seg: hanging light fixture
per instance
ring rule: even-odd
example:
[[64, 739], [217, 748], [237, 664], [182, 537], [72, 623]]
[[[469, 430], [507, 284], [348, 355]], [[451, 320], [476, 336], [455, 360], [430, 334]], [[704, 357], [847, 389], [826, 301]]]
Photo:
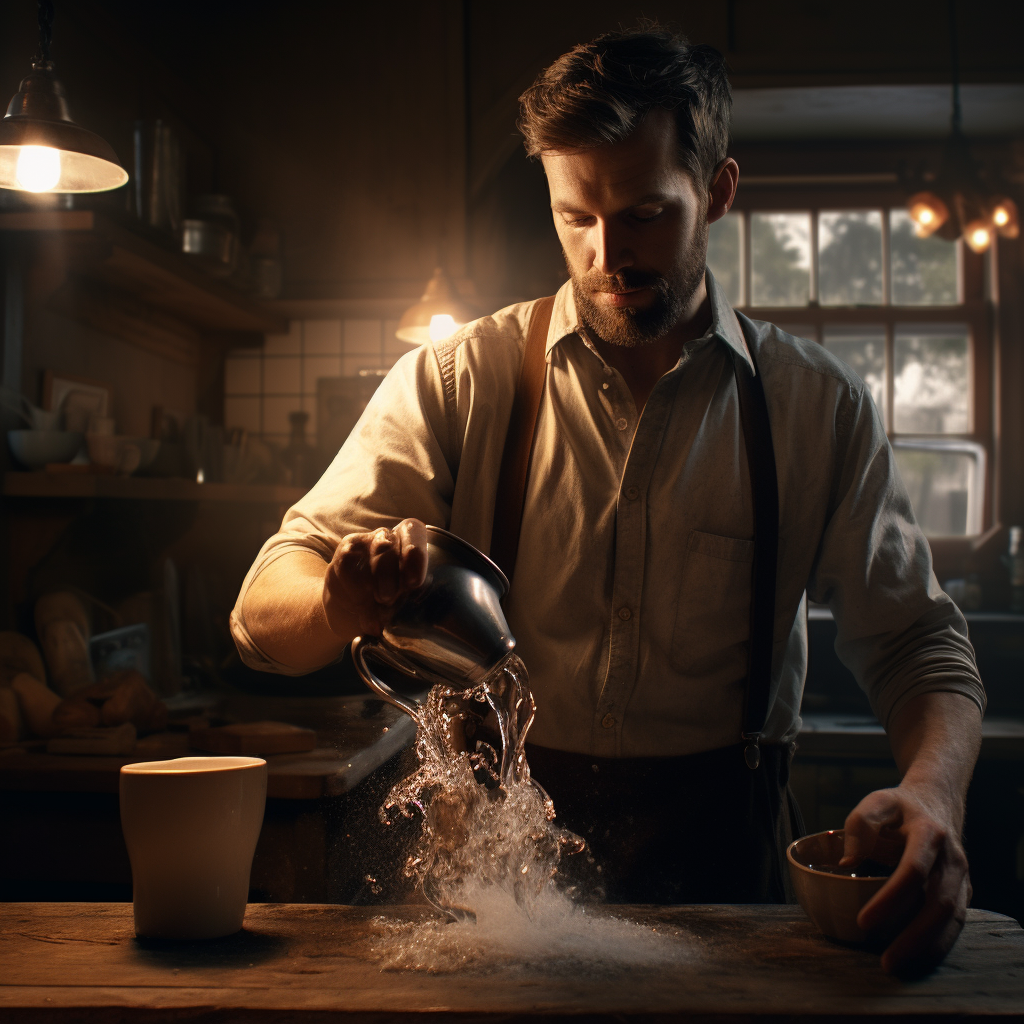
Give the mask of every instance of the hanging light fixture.
[[451, 280], [442, 267], [437, 267], [426, 287], [420, 301], [407, 309], [400, 320], [396, 333], [396, 338], [411, 344], [421, 344], [446, 339], [466, 323], [478, 317], [480, 313], [459, 298]]
[[907, 208], [918, 238], [935, 234], [952, 242], [961, 237], [972, 251], [980, 254], [988, 248], [997, 234], [1014, 239], [1020, 234], [1017, 204], [1007, 196], [995, 194], [983, 181], [962, 128], [955, 8], [955, 0], [949, 0], [949, 16], [952, 68], [952, 102], [951, 133], [945, 145], [939, 171], [932, 182], [925, 184], [922, 174], [905, 182], [913, 193], [907, 201]]
[[74, 123], [70, 115], [63, 87], [54, 74], [54, 66], [50, 58], [53, 12], [53, 0], [38, 0], [40, 51], [8, 107], [6, 115], [0, 122], [0, 187], [35, 193], [79, 193], [105, 191], [125, 185], [129, 177], [110, 145], [99, 136]]

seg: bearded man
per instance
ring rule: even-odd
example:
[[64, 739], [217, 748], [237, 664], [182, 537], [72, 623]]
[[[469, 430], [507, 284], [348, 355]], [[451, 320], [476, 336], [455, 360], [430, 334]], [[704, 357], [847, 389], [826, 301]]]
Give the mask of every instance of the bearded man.
[[708, 228], [733, 202], [740, 171], [727, 154], [730, 92], [720, 54], [653, 30], [603, 36], [558, 59], [520, 99], [527, 152], [542, 162], [570, 278], [553, 300], [518, 304], [468, 325], [447, 341], [413, 351], [397, 362], [322, 480], [288, 512], [279, 533], [267, 542], [243, 585], [231, 624], [240, 652], [253, 667], [300, 674], [336, 660], [355, 635], [380, 633], [397, 601], [423, 582], [427, 566], [424, 522], [445, 527], [484, 551], [491, 550], [500, 465], [529, 335], [542, 330], [543, 381], [512, 577], [505, 609], [538, 704], [528, 760], [566, 826], [584, 836], [605, 868], [608, 899], [632, 902], [751, 902], [787, 899], [783, 849], [800, 824], [786, 786], [806, 670], [806, 598], [830, 605], [838, 625], [838, 647], [888, 732], [903, 783], [865, 797], [847, 820], [847, 860], [854, 865], [888, 835], [904, 843], [892, 880], [861, 913], [862, 926], [909, 920], [883, 956], [887, 970], [934, 964], [949, 950], [962, 925], [971, 889], [960, 838], [966, 789], [979, 747], [984, 698], [963, 618], [934, 580], [928, 544], [917, 526], [882, 425], [864, 383], [822, 348], [734, 312], [705, 266]]

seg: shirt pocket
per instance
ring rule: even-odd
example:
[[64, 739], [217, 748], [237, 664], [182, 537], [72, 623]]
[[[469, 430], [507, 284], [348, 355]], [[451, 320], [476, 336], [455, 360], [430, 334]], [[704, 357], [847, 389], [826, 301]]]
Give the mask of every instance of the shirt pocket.
[[744, 675], [747, 656], [746, 647], [749, 640], [754, 541], [697, 531], [691, 531], [683, 564], [670, 659], [673, 668], [688, 676], [718, 676], [726, 669], [738, 679]]

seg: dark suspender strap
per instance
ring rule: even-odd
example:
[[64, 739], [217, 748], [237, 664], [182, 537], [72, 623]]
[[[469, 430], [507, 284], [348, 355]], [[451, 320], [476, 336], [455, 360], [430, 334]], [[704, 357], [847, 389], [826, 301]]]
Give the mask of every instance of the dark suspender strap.
[[752, 376], [747, 366], [737, 359], [735, 367], [740, 409], [754, 509], [754, 545], [749, 662], [742, 737], [747, 743], [744, 759], [752, 770], [760, 764], [759, 742], [767, 719], [771, 691], [778, 549], [779, 515], [778, 480], [765, 392], [752, 347], [748, 346], [755, 370]]
[[501, 462], [492, 530], [491, 556], [511, 582], [516, 562], [527, 478], [536, 425], [545, 379], [547, 334], [554, 302], [553, 296], [540, 300], [535, 304], [528, 330], [526, 344]]

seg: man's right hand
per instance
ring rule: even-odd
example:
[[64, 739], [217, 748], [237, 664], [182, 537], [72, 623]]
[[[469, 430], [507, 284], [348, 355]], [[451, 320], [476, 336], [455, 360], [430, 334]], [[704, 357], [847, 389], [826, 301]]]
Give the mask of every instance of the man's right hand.
[[383, 527], [373, 532], [350, 534], [341, 541], [325, 573], [322, 600], [328, 624], [337, 635], [379, 635], [390, 620], [396, 605], [406, 596], [424, 583], [427, 570], [427, 537], [425, 524], [415, 519], [405, 519], [392, 530]]

